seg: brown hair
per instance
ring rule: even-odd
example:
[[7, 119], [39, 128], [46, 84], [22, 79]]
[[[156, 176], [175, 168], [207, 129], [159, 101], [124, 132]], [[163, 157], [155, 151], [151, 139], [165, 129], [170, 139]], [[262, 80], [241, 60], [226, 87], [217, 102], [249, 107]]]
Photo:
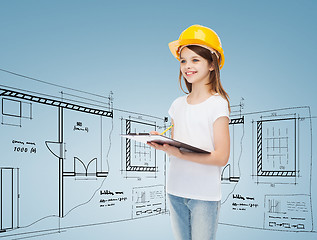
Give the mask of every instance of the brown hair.
[[[201, 46], [195, 45], [194, 45], [185, 46], [200, 56], [207, 60], [209, 64], [213, 64], [214, 66], [214, 70], [210, 72], [208, 85], [210, 85], [211, 90], [217, 93], [227, 100], [229, 112], [231, 111], [230, 106], [229, 100], [229, 96], [222, 86], [220, 79], [220, 70], [217, 55], [208, 50], [208, 49]], [[180, 87], [184, 93], [189, 94], [192, 90], [192, 84], [187, 81], [180, 71], [179, 77], [179, 81]], [[182, 86], [182, 75], [187, 88], [188, 92], [185, 92]], [[219, 54], [218, 54], [219, 57], [221, 55]]]

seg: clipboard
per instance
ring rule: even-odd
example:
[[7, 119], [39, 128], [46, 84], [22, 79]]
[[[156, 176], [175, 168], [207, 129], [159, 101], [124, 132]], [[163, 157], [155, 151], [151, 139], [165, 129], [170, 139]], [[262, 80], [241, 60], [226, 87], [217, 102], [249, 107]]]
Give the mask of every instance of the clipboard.
[[129, 134], [122, 134], [121, 137], [127, 138], [133, 140], [143, 143], [147, 144], [147, 142], [154, 142], [162, 145], [164, 144], [168, 144], [174, 146], [178, 148], [185, 149], [193, 152], [202, 153], [211, 153], [209, 152], [204, 150], [190, 145], [170, 138], [163, 135], [156, 135], [148, 133], [131, 133]]

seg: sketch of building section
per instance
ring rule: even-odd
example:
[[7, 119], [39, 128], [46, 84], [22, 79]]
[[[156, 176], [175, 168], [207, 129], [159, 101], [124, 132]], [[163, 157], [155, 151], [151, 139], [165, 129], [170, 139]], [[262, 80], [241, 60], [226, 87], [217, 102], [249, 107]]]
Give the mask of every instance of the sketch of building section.
[[[45, 138], [56, 136], [56, 111], [51, 111], [51, 108], [37, 103], [32, 105], [32, 112], [34, 109], [32, 120], [23, 120], [21, 127], [13, 127], [10, 125], [0, 125], [0, 135], [1, 155], [0, 168], [6, 168], [17, 169], [19, 181], [14, 177], [13, 182], [14, 187], [20, 188], [17, 195], [18, 205], [14, 204], [18, 210], [18, 216], [17, 218], [15, 208], [11, 214], [18, 223], [17, 227], [13, 224], [13, 229], [8, 230], [0, 235], [0, 237], [6, 237], [12, 234], [17, 234], [22, 233], [31, 229], [42, 229], [38, 227], [47, 220], [47, 216], [58, 215], [56, 210], [58, 210], [58, 201], [53, 199], [58, 199], [58, 161], [53, 160], [50, 153], [45, 146]], [[4, 219], [10, 218], [9, 211], [4, 211]], [[11, 195], [13, 193], [6, 187], [4, 193]], [[43, 219], [43, 221], [38, 222], [39, 219]], [[3, 96], [0, 96], [0, 102]], [[14, 98], [5, 96], [5, 98]]]
[[93, 114], [106, 116], [109, 117], [113, 117], [113, 113], [112, 111], [93, 108], [88, 107], [63, 101], [56, 99], [49, 98], [38, 96], [31, 95], [27, 93], [22, 92], [18, 92], [10, 89], [6, 89], [0, 88], [0, 96], [5, 96], [10, 97], [14, 99], [22, 99], [37, 103], [63, 108], [64, 109], [70, 109], [76, 111]]
[[222, 183], [235, 183], [239, 182], [240, 176], [240, 168], [239, 163], [241, 159], [242, 149], [242, 143], [244, 135], [244, 117], [240, 117], [238, 118], [234, 118], [230, 119], [229, 127], [230, 135], [230, 155], [229, 160], [227, 165], [223, 168], [221, 176]]
[[228, 199], [235, 189], [240, 180], [241, 172], [240, 167], [241, 157], [242, 159], [243, 146], [245, 122], [244, 117], [242, 111], [244, 107], [244, 100], [242, 97], [239, 105], [230, 105], [232, 117], [230, 114], [229, 130], [230, 134], [230, 154], [229, 159], [227, 165], [223, 167], [221, 174], [222, 192], [223, 197], [221, 203], [224, 204]]
[[[59, 212], [58, 217], [64, 217], [64, 193], [64, 177], [69, 177], [69, 175], [65, 168], [66, 164], [66, 147], [65, 139], [67, 139], [70, 132], [82, 132], [80, 128], [76, 124], [76, 130], [73, 126], [63, 125], [68, 123], [66, 118], [71, 111], [72, 113], [89, 116], [94, 116], [94, 122], [98, 122], [97, 126], [102, 126], [102, 118], [112, 119], [113, 114], [111, 109], [110, 111], [101, 109], [93, 108], [86, 106], [54, 99], [44, 97], [40, 94], [33, 94], [31, 95], [25, 92], [18, 92], [11, 89], [1, 89], [2, 112], [5, 116], [24, 118], [32, 118], [32, 110], [36, 103], [38, 111], [41, 106], [51, 106], [45, 110], [52, 112], [58, 117], [47, 119], [45, 114], [39, 115], [37, 117], [37, 121], [41, 120], [47, 124], [52, 125], [52, 121], [57, 122], [58, 130], [57, 128], [58, 137], [53, 141], [45, 140], [46, 147], [53, 155], [57, 159], [58, 169], [56, 173], [59, 184], [59, 197], [58, 206]], [[36, 131], [36, 125], [32, 126], [28, 123], [28, 127], [24, 128], [20, 125], [21, 128], [20, 133], [16, 132], [20, 137], [29, 132], [29, 137], [32, 137]], [[106, 177], [108, 173], [104, 170], [108, 166], [98, 166], [96, 161], [93, 172], [96, 177]], [[26, 147], [21, 147], [19, 146], [14, 148], [18, 152], [27, 152], [32, 153], [33, 148], [28, 151]], [[99, 132], [98, 146], [104, 148], [100, 144], [101, 135], [105, 133], [98, 128], [95, 132]], [[24, 105], [33, 107], [30, 110], [29, 114], [24, 113], [27, 111], [22, 111]], [[107, 127], [107, 132], [110, 133], [112, 126], [112, 122], [111, 119]], [[69, 159], [74, 170], [74, 157]], [[105, 153], [97, 156], [100, 160], [104, 159]], [[16, 142], [21, 142], [21, 144], [30, 144], [33, 142], [15, 141]], [[87, 168], [85, 174], [89, 175], [91, 174], [90, 169]], [[26, 216], [23, 214], [24, 225], [26, 225]], [[82, 148], [78, 148], [85, 152], [86, 150]], [[3, 124], [3, 126], [7, 126], [9, 124]], [[98, 154], [103, 151], [99, 150]], [[94, 134], [94, 138], [98, 135]], [[18, 110], [15, 109], [19, 106]]]
[[[70, 194], [64, 190], [65, 178], [73, 177], [77, 180], [88, 180], [100, 178], [104, 178], [108, 176], [108, 161], [107, 156], [110, 146], [110, 142], [104, 142], [104, 139], [108, 139], [112, 131], [112, 117], [113, 115], [112, 110], [106, 113], [102, 110], [94, 109], [96, 111], [84, 110], [84, 113], [80, 111], [74, 111], [70, 109], [59, 108], [58, 113], [59, 124], [57, 149], [59, 145], [59, 154], [54, 154], [54, 156], [59, 156], [60, 168], [59, 176], [60, 186], [60, 204], [59, 210], [61, 218], [75, 206], [86, 202], [89, 197], [82, 196], [83, 200], [79, 197], [73, 202], [70, 197], [65, 204], [66, 197]], [[97, 181], [95, 188], [101, 184]], [[86, 107], [80, 106], [79, 110]]]
[[239, 182], [240, 176], [240, 168], [239, 164], [241, 159], [242, 149], [242, 143], [244, 135], [244, 118], [243, 114], [244, 104], [244, 98], [241, 98], [240, 103], [236, 105], [230, 105], [231, 111], [231, 115], [234, 115], [234, 117], [230, 117], [229, 127], [230, 135], [230, 153], [229, 160], [226, 166], [222, 169], [221, 179], [222, 183], [235, 183]]
[[[1, 102], [2, 106], [2, 119], [1, 124], [15, 126], [21, 127], [22, 125], [22, 119], [32, 119], [32, 103], [27, 102], [3, 97]], [[7, 92], [2, 89], [2, 94], [6, 94]]]
[[[165, 155], [157, 151], [146, 144], [137, 142], [130, 139], [122, 138], [121, 141], [122, 150], [121, 157], [121, 162], [122, 174], [127, 178], [136, 178], [140, 180], [140, 176], [151, 177], [156, 177], [158, 170], [158, 162], [164, 162], [166, 157]], [[133, 115], [130, 114], [129, 116], [121, 118], [121, 134], [140, 133], [148, 133], [151, 131], [156, 131], [165, 128], [166, 124], [167, 118], [162, 119], [154, 118], [149, 116]]]
[[[152, 148], [149, 157], [147, 149], [141, 146], [132, 146], [134, 155], [128, 172], [125, 161], [124, 168], [120, 163], [122, 147], [120, 135], [121, 131], [120, 127], [122, 122], [118, 117], [114, 123], [114, 111], [124, 119], [129, 120], [133, 130], [139, 132], [156, 130], [160, 131], [166, 127], [167, 119], [113, 108], [112, 93], [107, 97], [60, 86], [55, 85], [44, 93], [32, 89], [21, 89], [11, 86], [0, 85], [1, 114], [6, 124], [1, 124], [0, 145], [4, 152], [1, 157], [0, 166], [3, 170], [4, 188], [2, 206], [7, 209], [1, 212], [1, 221], [0, 238], [30, 238], [48, 234], [63, 233], [67, 229], [132, 220], [161, 214], [166, 212], [165, 184], [166, 180], [166, 155], [162, 153], [157, 153]], [[140, 203], [133, 203], [133, 189], [137, 187], [147, 186], [154, 186], [155, 191], [145, 190], [146, 200], [150, 198], [151, 208], [141, 208], [143, 212], [133, 212]], [[16, 185], [17, 181], [14, 174], [13, 186], [20, 191], [14, 190], [14, 205], [8, 204], [12, 198], [12, 180], [9, 185], [8, 179], [13, 176], [7, 173], [7, 168], [20, 173], [19, 180], [21, 187]], [[129, 177], [137, 177], [139, 181], [122, 181], [122, 171]], [[15, 123], [12, 119], [19, 119]]]
[[165, 190], [165, 186], [163, 185], [155, 185], [157, 186], [152, 186], [136, 187], [132, 189], [133, 204], [132, 207], [132, 218], [138, 218], [153, 215], [161, 214], [166, 213], [167, 209], [166, 210]]
[[298, 184], [299, 178], [309, 179], [311, 176], [310, 170], [306, 167], [311, 167], [312, 157], [312, 126], [309, 107], [298, 107], [294, 108], [268, 111], [258, 114], [258, 117], [252, 119], [252, 149], [253, 163], [252, 175], [256, 180], [257, 183], [267, 183], [272, 184], [279, 183]]
[[296, 125], [296, 118], [287, 118], [283, 119], [273, 119], [269, 120], [257, 121], [257, 176], [269, 176], [292, 177], [296, 177], [296, 168], [297, 164], [296, 153], [296, 142], [297, 136]]
[[112, 118], [102, 116], [86, 114], [65, 110], [63, 123], [65, 147], [64, 152], [64, 177], [74, 177], [79, 180], [90, 179], [95, 179], [99, 177], [108, 177], [108, 153], [111, 143], [110, 143], [111, 135], [113, 126]]
[[265, 195], [265, 200], [264, 225], [264, 229], [272, 230], [291, 231], [312, 231], [313, 227], [311, 219], [312, 219], [311, 204], [311, 196], [303, 194], [296, 194], [292, 195]]
[[0, 233], [8, 231], [19, 228], [19, 169], [7, 167], [1, 167], [0, 170]]
[[[156, 172], [156, 153], [154, 149], [149, 146], [145, 144], [129, 140], [131, 139], [125, 139], [126, 171], [143, 171]], [[148, 132], [156, 130], [156, 124], [129, 119], [122, 119], [124, 125], [125, 122], [125, 134], [136, 133]]]
[[[233, 184], [222, 184], [223, 199], [222, 206], [223, 213], [219, 220], [220, 224], [250, 228], [280, 231], [312, 231], [313, 227], [312, 200], [311, 202], [312, 190], [312, 138], [313, 134], [312, 129], [312, 119], [309, 105], [308, 106], [258, 111], [245, 113], [245, 112], [230, 115], [230, 119], [244, 118], [244, 129], [245, 133], [241, 142], [242, 154], [240, 165], [241, 169], [239, 181]], [[297, 197], [286, 197], [291, 195], [298, 196], [299, 201], [305, 202], [302, 216], [299, 213], [296, 220], [296, 214], [292, 215], [293, 212], [299, 211], [299, 209], [293, 211], [282, 206], [299, 205], [296, 201]], [[232, 126], [230, 126], [230, 136], [233, 137]], [[236, 135], [236, 130], [239, 125], [235, 125], [235, 137]], [[267, 196], [275, 196], [268, 200]], [[306, 230], [300, 230], [304, 226]], [[282, 214], [289, 211], [289, 214]]]

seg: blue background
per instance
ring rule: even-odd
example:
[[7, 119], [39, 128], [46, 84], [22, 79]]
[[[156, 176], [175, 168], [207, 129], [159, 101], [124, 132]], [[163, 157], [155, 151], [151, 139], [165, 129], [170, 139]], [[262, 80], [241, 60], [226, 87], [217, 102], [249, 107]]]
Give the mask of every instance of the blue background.
[[[182, 94], [178, 84], [178, 63], [170, 53], [167, 44], [171, 41], [176, 40], [184, 29], [193, 24], [205, 25], [215, 30], [221, 38], [225, 56], [225, 63], [221, 73], [223, 86], [229, 94], [232, 104], [238, 104], [243, 97], [245, 113], [271, 109], [301, 106], [310, 106], [314, 128], [317, 114], [316, 83], [317, 2], [308, 0], [298, 1], [186, 1], [83, 1], [79, 0], [59, 1], [38, 0], [18, 1], [8, 1], [0, 0], [0, 68], [53, 83], [106, 96], [112, 90], [114, 94], [114, 108], [126, 109], [158, 116], [167, 116], [167, 110], [174, 99]], [[78, 229], [65, 233], [65, 239], [70, 239], [74, 236], [119, 239], [172, 239], [169, 220], [166, 216], [156, 220], [139, 220]], [[301, 233], [270, 231], [219, 225], [218, 239], [253, 239], [277, 239], [281, 238], [296, 239], [303, 237], [310, 239], [316, 238], [316, 233]], [[32, 89], [33, 82], [22, 79], [16, 80], [11, 85]], [[313, 211], [316, 217], [316, 193], [313, 186]], [[313, 127], [313, 147], [316, 141], [316, 134]], [[313, 149], [313, 161], [317, 150]], [[7, 77], [2, 75], [0, 83]], [[317, 178], [313, 174], [313, 184]]]

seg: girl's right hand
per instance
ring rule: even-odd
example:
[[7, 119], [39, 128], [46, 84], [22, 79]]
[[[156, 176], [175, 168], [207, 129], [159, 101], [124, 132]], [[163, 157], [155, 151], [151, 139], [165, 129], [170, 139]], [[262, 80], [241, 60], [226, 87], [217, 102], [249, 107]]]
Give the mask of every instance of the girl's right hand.
[[151, 131], [150, 134], [155, 135], [160, 135], [160, 133], [156, 131]]

